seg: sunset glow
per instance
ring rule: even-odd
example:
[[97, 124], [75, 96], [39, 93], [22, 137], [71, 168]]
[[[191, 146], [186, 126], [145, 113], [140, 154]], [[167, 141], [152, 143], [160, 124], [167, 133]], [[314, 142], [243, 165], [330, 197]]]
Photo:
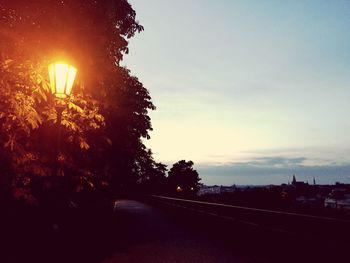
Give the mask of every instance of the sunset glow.
[[[138, 10], [138, 18], [145, 27], [145, 31], [130, 42], [130, 54], [125, 57], [124, 63], [149, 89], [157, 110], [151, 113], [153, 129], [150, 140], [144, 143], [153, 150], [156, 159], [170, 164], [181, 159], [191, 159], [197, 164], [213, 167], [213, 171], [202, 179], [208, 183], [230, 183], [234, 181], [244, 183], [284, 183], [291, 173], [301, 173], [299, 168], [316, 169], [320, 166], [325, 168], [317, 173], [326, 178], [322, 182], [327, 183], [337, 180], [350, 182], [348, 165], [350, 161], [349, 123], [346, 119], [350, 113], [349, 102], [349, 50], [347, 44], [350, 40], [348, 12], [350, 4], [326, 1], [272, 1], [208, 1], [147, 1], [131, 0], [132, 5]], [[301, 160], [291, 168], [283, 162], [277, 165], [285, 166], [280, 177], [252, 177], [265, 171], [250, 169], [251, 164], [261, 164], [261, 160]], [[239, 173], [233, 171], [223, 179], [218, 179], [217, 164], [239, 169], [244, 163], [249, 171], [237, 181]], [[329, 175], [327, 166], [339, 168], [339, 176]], [[177, 16], [181, 12], [181, 23]], [[207, 172], [199, 168], [201, 174]], [[328, 180], [326, 176], [335, 176]]]

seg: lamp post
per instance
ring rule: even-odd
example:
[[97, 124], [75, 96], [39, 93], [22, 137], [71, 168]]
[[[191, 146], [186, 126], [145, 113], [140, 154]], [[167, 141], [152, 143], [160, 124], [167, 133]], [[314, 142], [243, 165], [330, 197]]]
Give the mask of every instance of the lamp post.
[[[76, 77], [77, 69], [73, 66], [64, 62], [59, 61], [53, 63], [49, 65], [48, 70], [49, 68], [49, 76], [50, 80], [51, 92], [54, 96], [55, 100], [55, 104], [57, 115], [57, 133], [58, 131], [57, 138], [57, 160], [59, 157], [60, 151], [61, 129], [61, 125], [62, 113], [66, 105], [64, 100], [70, 96], [75, 78]], [[58, 175], [58, 164], [55, 175]]]

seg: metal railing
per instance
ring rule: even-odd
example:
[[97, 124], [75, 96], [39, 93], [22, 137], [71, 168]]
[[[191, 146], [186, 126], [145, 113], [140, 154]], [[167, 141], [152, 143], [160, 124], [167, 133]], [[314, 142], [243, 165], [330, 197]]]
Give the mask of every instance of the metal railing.
[[289, 212], [253, 208], [215, 203], [183, 199], [164, 196], [151, 195], [152, 200], [159, 202], [165, 205], [174, 207], [180, 209], [184, 209], [196, 213], [204, 214], [209, 216], [231, 221], [237, 224], [242, 224], [249, 225], [253, 227], [263, 228], [284, 233], [311, 236], [315, 238], [322, 237], [335, 239], [350, 240], [350, 220], [327, 217], [309, 215]]

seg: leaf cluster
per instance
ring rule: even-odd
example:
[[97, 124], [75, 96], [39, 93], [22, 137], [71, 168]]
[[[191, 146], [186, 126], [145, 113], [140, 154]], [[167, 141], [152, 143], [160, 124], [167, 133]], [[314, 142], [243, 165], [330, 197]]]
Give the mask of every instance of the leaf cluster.
[[[126, 0], [86, 0], [82, 1], [54, 0], [21, 1], [13, 0], [0, 2], [0, 98], [2, 102], [0, 106], [0, 157], [10, 167], [6, 173], [10, 174], [13, 191], [16, 196], [35, 202], [46, 197], [45, 193], [50, 192], [59, 184], [65, 194], [101, 189], [108, 186], [115, 190], [141, 182], [155, 172], [164, 175], [166, 167], [154, 161], [151, 151], [145, 147], [142, 140], [150, 138], [148, 132], [152, 129], [149, 111], [155, 109], [148, 91], [138, 79], [126, 68], [120, 66], [123, 55], [128, 53], [128, 39], [144, 29], [136, 20], [136, 13]], [[59, 57], [69, 61], [78, 67], [78, 76], [72, 96], [64, 102], [55, 100], [50, 94], [47, 71], [47, 66], [51, 60]], [[59, 119], [58, 108], [65, 106]]]
[[200, 181], [201, 180], [197, 171], [193, 169], [193, 167], [194, 163], [191, 161], [181, 160], [177, 162], [173, 164], [173, 165], [169, 171], [167, 181], [168, 179], [168, 184], [170, 188], [169, 191], [172, 192], [176, 191], [177, 189], [185, 193], [194, 193], [198, 191], [200, 186], [199, 180]]

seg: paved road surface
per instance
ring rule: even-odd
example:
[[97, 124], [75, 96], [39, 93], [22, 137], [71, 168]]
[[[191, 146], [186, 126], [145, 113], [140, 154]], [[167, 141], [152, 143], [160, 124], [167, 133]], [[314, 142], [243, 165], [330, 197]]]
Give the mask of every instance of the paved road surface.
[[128, 200], [120, 200], [116, 202], [114, 232], [115, 240], [113, 252], [102, 260], [103, 263], [131, 263], [135, 262], [170, 263], [195, 263], [218, 262], [222, 263], [229, 262], [261, 263], [286, 262], [310, 263], [317, 262], [346, 262], [344, 256], [347, 250], [339, 246], [331, 247], [323, 246], [323, 242], [317, 242], [313, 240], [304, 240], [297, 236], [291, 236], [250, 226], [245, 226], [229, 221], [224, 221], [206, 216], [194, 215], [190, 213], [172, 209], [168, 211], [136, 201]]
[[246, 256], [242, 255], [242, 252], [234, 248], [229, 249], [220, 242], [213, 240], [207, 235], [205, 230], [192, 229], [190, 225], [185, 224], [168, 214], [163, 212], [158, 209], [136, 201], [126, 200], [119, 200], [116, 204], [116, 219], [118, 222], [116, 229], [117, 249], [111, 257], [103, 261], [103, 263], [121, 263], [125, 262], [130, 263], [134, 262], [171, 263], [177, 263], [181, 262], [185, 263], [228, 262], [251, 262]]
[[[51, 225], [50, 220], [46, 219], [29, 221], [25, 218], [17, 224], [0, 224], [0, 263], [30, 262], [41, 263], [69, 263], [73, 262], [92, 263], [195, 263], [219, 262], [256, 263], [292, 263], [348, 262], [347, 247], [334, 246], [332, 247], [322, 246], [323, 241], [319, 242], [302, 240], [298, 237], [293, 237], [283, 234], [278, 234], [258, 227], [246, 226], [228, 220], [224, 220], [214, 217], [196, 214], [180, 209], [161, 207], [130, 200], [118, 200], [114, 214], [108, 209], [88, 211], [78, 216], [67, 214], [58, 222], [57, 226]], [[346, 261], [341, 254], [346, 255]], [[56, 214], [53, 219], [57, 218]]]

